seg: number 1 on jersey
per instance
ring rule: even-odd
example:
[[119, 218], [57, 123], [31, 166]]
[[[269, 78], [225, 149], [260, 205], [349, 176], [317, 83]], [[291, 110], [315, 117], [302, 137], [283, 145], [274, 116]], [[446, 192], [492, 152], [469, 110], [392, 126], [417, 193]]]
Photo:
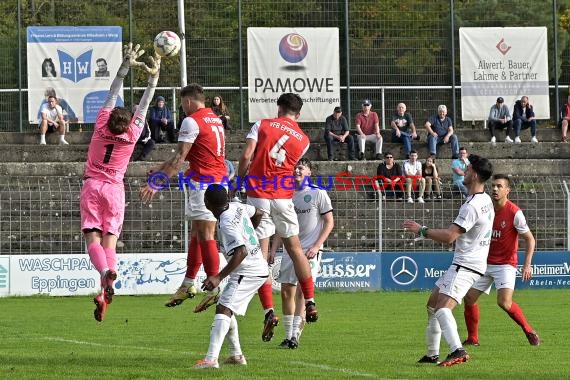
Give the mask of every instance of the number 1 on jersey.
[[104, 163], [106, 164], [110, 162], [111, 156], [114, 148], [114, 144], [108, 144], [104, 146], [106, 149], [104, 157], [103, 162]]
[[275, 162], [276, 166], [282, 166], [282, 165], [286, 158], [286, 153], [287, 153], [285, 149], [283, 149], [283, 145], [288, 141], [289, 137], [288, 135], [283, 135], [276, 143], [272, 148], [269, 153], [271, 158], [275, 159]]

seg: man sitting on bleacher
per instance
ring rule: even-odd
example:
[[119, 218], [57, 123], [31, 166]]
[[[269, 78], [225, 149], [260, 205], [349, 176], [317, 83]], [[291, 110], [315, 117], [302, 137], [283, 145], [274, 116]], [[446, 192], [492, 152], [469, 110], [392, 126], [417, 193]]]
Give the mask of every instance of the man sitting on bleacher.
[[60, 136], [59, 145], [68, 145], [68, 143], [65, 139], [65, 134], [66, 128], [62, 108], [57, 102], [56, 97], [50, 95], [46, 104], [43, 105], [40, 111], [41, 115], [41, 120], [39, 120], [40, 138], [40, 145], [46, 145], [45, 136], [47, 132], [53, 132], [58, 131]]

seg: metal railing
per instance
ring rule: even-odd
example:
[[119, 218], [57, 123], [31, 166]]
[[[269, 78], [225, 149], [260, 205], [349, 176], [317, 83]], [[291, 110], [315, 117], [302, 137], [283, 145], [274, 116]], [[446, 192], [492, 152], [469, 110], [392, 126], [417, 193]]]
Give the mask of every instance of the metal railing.
[[[445, 180], [442, 186], [443, 200], [427, 201], [423, 204], [388, 198], [384, 200], [370, 185], [341, 189], [333, 186], [328, 192], [334, 207], [335, 226], [325, 245], [327, 249], [338, 251], [379, 252], [398, 251], [449, 251], [449, 246], [428, 239], [416, 242], [401, 228], [404, 219], [412, 219], [433, 228], [444, 228], [453, 222], [462, 203], [462, 196]], [[83, 237], [80, 229], [79, 200], [81, 181], [75, 177], [11, 177], [0, 180], [0, 254], [61, 254], [86, 252]], [[148, 253], [183, 252], [187, 250], [188, 227], [184, 215], [185, 203], [183, 193], [174, 186], [160, 192], [152, 203], [144, 204], [139, 201], [138, 192], [145, 179], [128, 177], [125, 182], [126, 200], [125, 220], [118, 247], [118, 253], [144, 252]], [[537, 250], [561, 251], [570, 248], [570, 192], [565, 180], [530, 177], [516, 177], [510, 198], [520, 206], [537, 241]]]

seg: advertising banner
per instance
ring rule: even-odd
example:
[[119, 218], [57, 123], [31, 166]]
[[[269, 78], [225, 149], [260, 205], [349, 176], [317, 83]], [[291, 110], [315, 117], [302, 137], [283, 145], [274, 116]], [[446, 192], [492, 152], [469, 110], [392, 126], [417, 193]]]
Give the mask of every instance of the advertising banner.
[[[31, 124], [37, 124], [41, 118], [40, 107], [47, 102], [47, 97], [51, 92], [55, 94], [64, 112], [64, 118], [73, 123], [93, 123], [99, 110], [107, 96], [110, 85], [122, 61], [122, 28], [115, 26], [61, 26], [57, 27], [27, 27], [28, 103], [28, 119]], [[116, 106], [123, 106], [122, 89]]]
[[[382, 290], [428, 290], [432, 289], [436, 281], [452, 264], [453, 252], [403, 252], [399, 253], [382, 253]], [[516, 288], [533, 288], [537, 289], [558, 288], [570, 288], [570, 254], [566, 252], [536, 252], [533, 256], [533, 276], [530, 281], [523, 283], [521, 279], [521, 270], [524, 259], [524, 252], [518, 252], [518, 259], [519, 264], [517, 268]]]
[[487, 120], [491, 106], [495, 104], [497, 97], [503, 97], [512, 114], [515, 101], [526, 95], [533, 108], [537, 119], [550, 119], [547, 32], [547, 27], [510, 27], [468, 28], [464, 27], [459, 29], [460, 49], [462, 116], [462, 120]]
[[304, 102], [298, 122], [322, 122], [333, 113], [334, 107], [340, 104], [339, 38], [337, 28], [247, 28], [249, 122], [265, 118], [277, 117], [277, 99], [281, 94], [291, 92], [300, 95]]
[[[380, 280], [381, 258], [381, 254], [377, 253], [337, 252], [323, 252], [321, 263], [321, 267], [315, 283], [315, 289], [320, 290], [344, 290], [348, 291], [367, 290], [380, 290], [381, 286]], [[281, 260], [281, 255], [277, 255], [272, 269], [273, 281], [273, 288], [276, 292], [280, 290], [280, 283], [275, 281], [279, 272]]]
[[[453, 252], [397, 252], [389, 253], [359, 252], [324, 252], [319, 273], [314, 289], [321, 290], [357, 291], [368, 290], [408, 291], [413, 290], [431, 290], [438, 278], [451, 266]], [[100, 292], [100, 276], [92, 265], [87, 254], [79, 255], [0, 255], [0, 296], [50, 295], [55, 296], [86, 295]], [[119, 254], [117, 264], [118, 278], [115, 284], [117, 295], [170, 294], [175, 292], [183, 280], [186, 269], [186, 254]], [[521, 280], [521, 264], [517, 269], [516, 287], [532, 289], [570, 288], [570, 252], [536, 252], [533, 258], [533, 278], [524, 284]], [[272, 268], [273, 279], [278, 276], [282, 256], [278, 255]], [[201, 267], [197, 279], [200, 284], [206, 277]], [[280, 291], [280, 284], [273, 280], [273, 291]], [[524, 252], [519, 252], [519, 263], [524, 262]], [[220, 254], [221, 266], [226, 264], [225, 258]]]
[[[77, 255], [16, 255], [0, 257], [0, 296], [17, 296], [45, 294], [55, 296], [85, 295], [100, 292], [100, 275], [92, 265], [87, 254]], [[186, 271], [186, 254], [179, 253], [161, 254], [154, 254], [118, 254], [117, 267], [118, 276], [115, 285], [117, 295], [167, 294], [174, 293], [182, 282]], [[8, 282], [9, 294], [2, 292], [2, 267], [6, 267], [4, 259], [9, 259], [9, 275]], [[206, 277], [201, 267], [196, 280], [201, 283]], [[220, 253], [220, 262], [223, 267], [226, 263], [225, 258]]]

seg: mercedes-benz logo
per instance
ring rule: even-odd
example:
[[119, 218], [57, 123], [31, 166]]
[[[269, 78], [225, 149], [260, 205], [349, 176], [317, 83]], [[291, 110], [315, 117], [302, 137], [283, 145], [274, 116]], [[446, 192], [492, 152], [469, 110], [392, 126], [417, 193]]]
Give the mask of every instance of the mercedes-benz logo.
[[416, 262], [411, 258], [407, 256], [402, 256], [395, 259], [392, 263], [390, 269], [391, 277], [393, 281], [397, 284], [402, 285], [409, 285], [417, 278], [418, 274], [418, 267]]

